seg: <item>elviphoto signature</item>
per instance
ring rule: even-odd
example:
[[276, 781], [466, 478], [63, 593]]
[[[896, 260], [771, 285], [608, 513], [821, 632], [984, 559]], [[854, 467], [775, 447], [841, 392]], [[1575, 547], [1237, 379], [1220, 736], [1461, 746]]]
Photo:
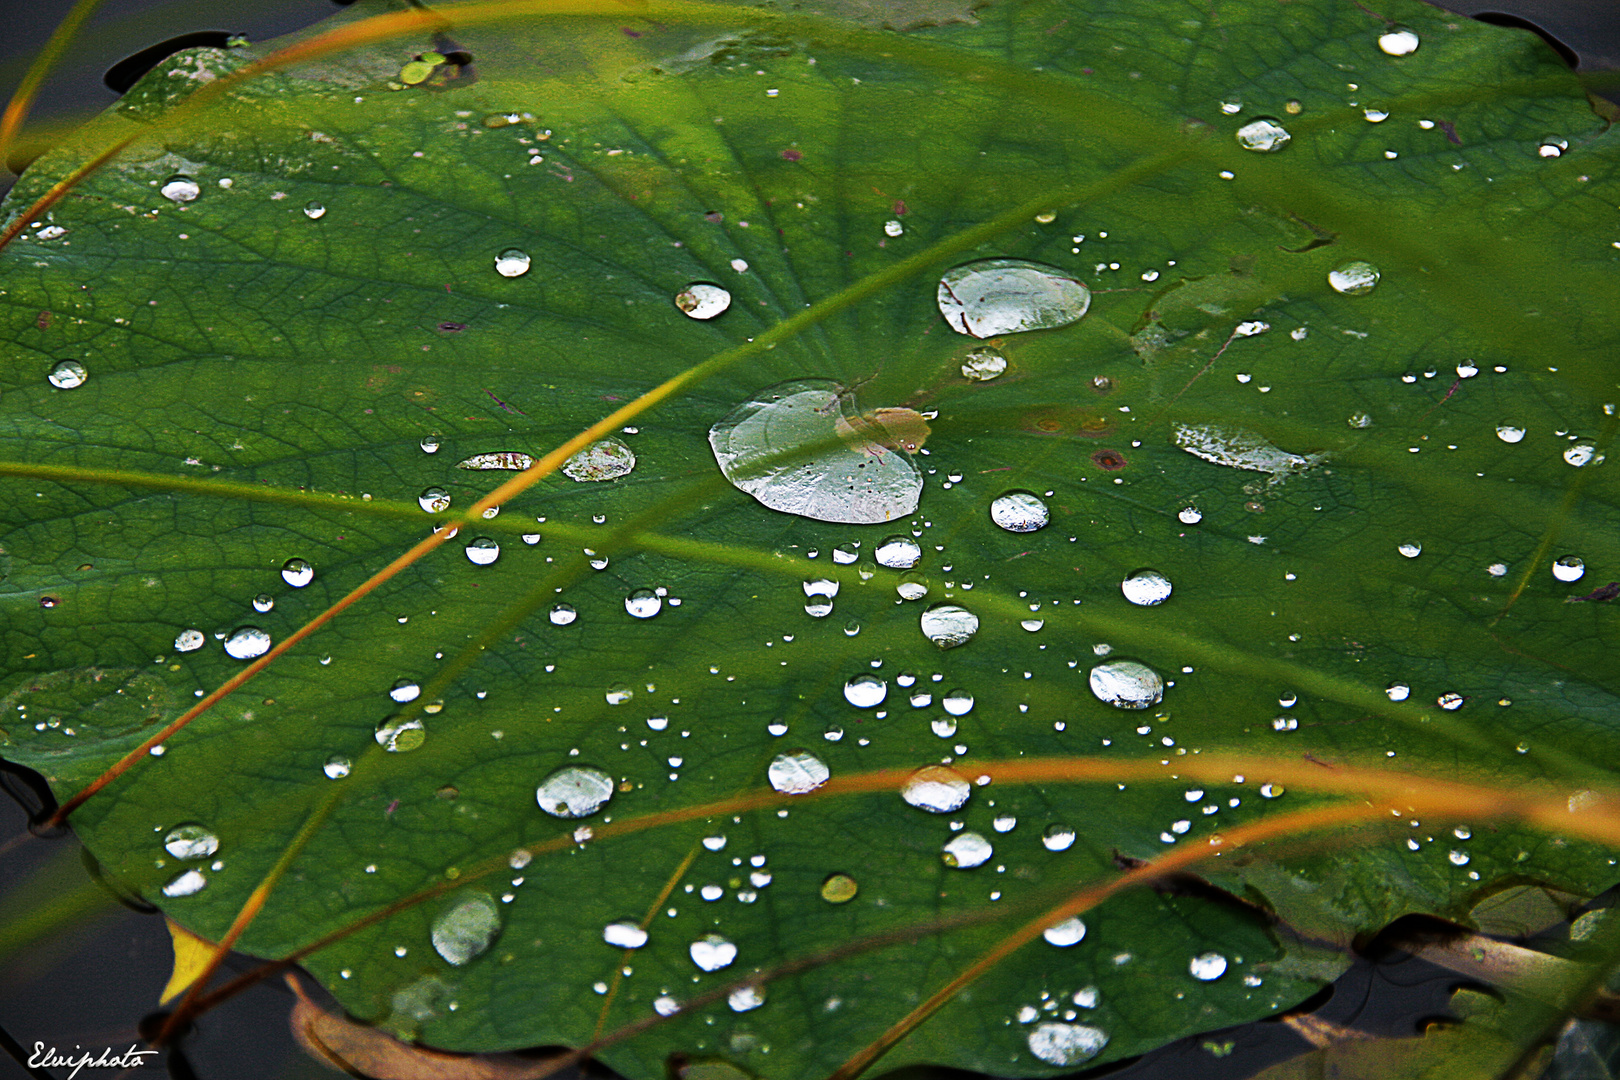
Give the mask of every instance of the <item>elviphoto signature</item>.
[[159, 1052], [155, 1050], [139, 1050], [133, 1043], [127, 1051], [119, 1053], [108, 1047], [95, 1054], [76, 1046], [77, 1055], [64, 1055], [53, 1046], [48, 1048], [43, 1042], [35, 1041], [34, 1050], [27, 1063], [29, 1068], [71, 1068], [68, 1080], [74, 1080], [82, 1068], [131, 1068], [143, 1065], [145, 1056], [154, 1056]]

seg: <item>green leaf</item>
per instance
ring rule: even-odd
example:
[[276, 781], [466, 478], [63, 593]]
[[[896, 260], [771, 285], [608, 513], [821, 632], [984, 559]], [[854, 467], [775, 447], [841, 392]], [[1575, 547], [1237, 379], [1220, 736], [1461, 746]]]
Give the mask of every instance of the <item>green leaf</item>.
[[[353, 1016], [452, 1052], [582, 1044], [696, 998], [704, 1001], [603, 1050], [613, 1068], [650, 1078], [676, 1053], [765, 1076], [829, 1073], [1057, 902], [1139, 860], [1213, 846], [1203, 887], [1129, 893], [1083, 913], [1086, 932], [1011, 949], [882, 1058], [1033, 1077], [1124, 1057], [1297, 1004], [1334, 970], [1286, 924], [1341, 941], [1410, 911], [1462, 917], [1492, 891], [1528, 882], [1589, 896], [1615, 879], [1608, 850], [1497, 817], [1407, 816], [1360, 836], [1220, 851], [1214, 837], [1329, 802], [1297, 770], [1392, 769], [1596, 806], [1617, 750], [1612, 606], [1591, 591], [1619, 573], [1612, 466], [1616, 139], [1540, 42], [1404, 2], [1385, 9], [1422, 42], [1406, 56], [1379, 47], [1393, 25], [1354, 3], [1158, 5], [1050, 0], [912, 18], [942, 24], [904, 34], [758, 10], [666, 2], [635, 16], [516, 18], [514, 5], [446, 8], [465, 65], [424, 33], [251, 79], [173, 127], [159, 122], [264, 47], [163, 65], [77, 142], [35, 163], [3, 206], [8, 222], [115, 137], [136, 140], [0, 253], [4, 518], [4, 753], [73, 794], [259, 655], [355, 592], [354, 602], [73, 812], [73, 825], [102, 863], [195, 932], [217, 941], [267, 874], [275, 885], [238, 947], [269, 958], [324, 944], [302, 961]], [[751, 464], [900, 462], [898, 409], [928, 417], [918, 510], [883, 525], [841, 524], [772, 511], [720, 475], [709, 431], [778, 383], [839, 387], [839, 427], [766, 444]], [[987, 258], [1039, 264], [1090, 289], [1085, 318], [980, 342], [941, 317], [940, 275]], [[554, 470], [487, 519], [458, 517], [514, 473], [456, 464], [524, 467], [619, 409], [616, 450], [582, 480]], [[895, 794], [901, 777], [943, 762], [972, 777], [1019, 759], [1054, 759], [1046, 781], [973, 786], [964, 806], [933, 815]], [[1124, 659], [1158, 674], [1164, 700], [1125, 710], [1098, 699], [1093, 668]], [[972, 640], [944, 652], [922, 632], [922, 611], [944, 601], [978, 617]], [[991, 505], [1009, 491], [1045, 508], [1044, 528], [1000, 528]], [[1174, 588], [1161, 605], [1133, 605], [1121, 583], [1149, 568]], [[1266, 116], [1291, 136], [1272, 154], [1243, 149], [1237, 132]], [[427, 534], [454, 521], [455, 538], [360, 589]], [[1193, 779], [1216, 754], [1257, 763], [1238, 780]], [[730, 293], [717, 318], [688, 317], [693, 284]], [[916, 570], [873, 562], [891, 536], [921, 548]], [[1355, 262], [1378, 269], [1370, 292], [1329, 285]], [[799, 795], [825, 771], [849, 790]]]

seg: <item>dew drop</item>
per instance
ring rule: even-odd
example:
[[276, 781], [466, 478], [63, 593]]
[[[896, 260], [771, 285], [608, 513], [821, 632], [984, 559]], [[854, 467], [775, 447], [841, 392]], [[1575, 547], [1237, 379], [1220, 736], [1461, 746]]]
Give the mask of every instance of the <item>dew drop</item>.
[[994, 853], [993, 847], [987, 839], [977, 832], [966, 831], [958, 834], [945, 844], [942, 850], [942, 859], [947, 867], [962, 869], [969, 869], [977, 867], [988, 861]]
[[549, 775], [538, 787], [536, 795], [538, 804], [543, 811], [556, 817], [570, 819], [587, 817], [599, 811], [611, 798], [614, 792], [614, 782], [608, 774], [598, 769], [585, 766], [567, 766]]
[[739, 988], [731, 992], [728, 996], [728, 1005], [734, 1012], [743, 1013], [760, 1007], [766, 1002], [766, 992], [764, 986], [751, 984]]
[[1328, 273], [1328, 281], [1333, 290], [1343, 295], [1358, 296], [1370, 293], [1378, 283], [1381, 275], [1377, 267], [1365, 261], [1353, 260], [1340, 265]]
[[1406, 56], [1416, 51], [1421, 43], [1419, 35], [1410, 29], [1403, 27], [1395, 27], [1380, 35], [1377, 40], [1378, 47], [1386, 54], [1392, 56]]
[[206, 876], [194, 869], [185, 871], [168, 882], [162, 889], [164, 895], [171, 898], [189, 896], [201, 891], [207, 884]]
[[1245, 149], [1256, 152], [1268, 153], [1280, 151], [1289, 143], [1291, 137], [1288, 131], [1274, 118], [1262, 117], [1254, 120], [1237, 129], [1235, 134], [1238, 142]]
[[[905, 536], [891, 536], [881, 542], [874, 552], [874, 556], [878, 564], [893, 569], [911, 569], [917, 565], [922, 555], [921, 547], [912, 538]], [[836, 590], [829, 595], [836, 595]]]
[[637, 949], [643, 947], [649, 939], [649, 933], [636, 922], [628, 919], [607, 924], [603, 930], [602, 936], [604, 941], [611, 946], [624, 949]]
[[202, 648], [206, 641], [206, 637], [199, 629], [189, 628], [179, 633], [174, 642], [174, 647], [177, 652], [184, 653], [190, 653]]
[[961, 374], [968, 380], [981, 382], [995, 379], [1006, 371], [1008, 364], [1006, 357], [996, 349], [982, 346], [967, 353], [961, 366]]
[[1043, 930], [1043, 937], [1050, 944], [1060, 947], [1067, 947], [1077, 944], [1084, 939], [1087, 929], [1083, 921], [1077, 917], [1071, 917]]
[[58, 389], [67, 390], [76, 388], [82, 385], [88, 377], [87, 369], [78, 361], [64, 360], [57, 363], [47, 375], [48, 382]]
[[991, 519], [1002, 529], [1015, 533], [1028, 533], [1036, 531], [1046, 526], [1050, 518], [1049, 510], [1043, 500], [1031, 492], [1022, 490], [1014, 490], [1003, 494], [992, 501], [990, 508]]
[[819, 787], [830, 778], [830, 770], [820, 759], [802, 749], [777, 755], [767, 769], [767, 778], [772, 788], [778, 792], [786, 794], [804, 794]]
[[901, 796], [909, 805], [936, 814], [950, 813], [965, 805], [971, 794], [971, 786], [967, 779], [955, 771], [944, 766], [932, 765], [921, 768], [911, 776], [901, 790]]
[[1133, 572], [1121, 582], [1121, 588], [1124, 596], [1130, 603], [1140, 606], [1157, 606], [1170, 597], [1173, 588], [1169, 579], [1156, 570], [1145, 568]]
[[936, 736], [943, 739], [954, 737], [958, 729], [958, 725], [954, 719], [949, 717], [941, 717], [931, 721], [930, 728]]
[[499, 556], [500, 550], [498, 542], [488, 537], [479, 537], [472, 540], [464, 550], [465, 554], [469, 561], [477, 565], [486, 566], [495, 562]]
[[975, 699], [973, 695], [964, 689], [953, 689], [943, 698], [941, 703], [946, 712], [954, 716], [963, 716], [973, 708]]
[[397, 703], [407, 703], [414, 700], [420, 696], [421, 688], [413, 679], [403, 678], [394, 683], [388, 693], [390, 698]]
[[557, 603], [550, 611], [548, 617], [552, 625], [563, 626], [573, 623], [577, 618], [576, 609], [571, 605], [563, 603]]
[[1186, 506], [1178, 514], [1178, 519], [1184, 524], [1191, 525], [1195, 525], [1202, 521], [1203, 515], [1201, 511], [1195, 506]]
[[1076, 831], [1071, 827], [1065, 824], [1056, 823], [1049, 825], [1042, 833], [1042, 843], [1048, 850], [1057, 852], [1066, 850], [1073, 845], [1076, 838]]
[[725, 968], [734, 962], [738, 951], [736, 945], [727, 939], [717, 934], [708, 934], [689, 945], [689, 954], [695, 965], [703, 971], [710, 972]]
[[314, 570], [310, 563], [301, 558], [292, 558], [285, 562], [280, 572], [283, 579], [289, 586], [296, 588], [304, 588], [312, 582], [314, 575]]
[[193, 860], [212, 856], [218, 850], [219, 844], [218, 837], [205, 827], [199, 824], [184, 824], [171, 829], [164, 838], [164, 848], [174, 859]]
[[1524, 438], [1526, 433], [1525, 428], [1509, 423], [1504, 423], [1497, 426], [1496, 431], [1497, 437], [1505, 443], [1514, 444], [1521, 442]]
[[432, 924], [431, 937], [435, 949], [444, 960], [453, 965], [463, 966], [485, 952], [493, 942], [500, 929], [501, 923], [498, 906], [490, 896], [480, 893], [469, 895], [437, 917]]
[[303, 212], [306, 217], [312, 220], [317, 220], [325, 216], [327, 211], [324, 205], [316, 201], [311, 201], [304, 206]]
[[1397, 550], [1403, 556], [1409, 559], [1418, 557], [1422, 551], [1422, 547], [1420, 543], [1414, 542], [1407, 542], [1399, 545]]
[[1560, 136], [1549, 136], [1541, 141], [1537, 148], [1538, 156], [1542, 158], [1559, 158], [1568, 148], [1568, 140]]
[[729, 309], [732, 297], [728, 290], [719, 285], [705, 282], [697, 282], [691, 284], [675, 295], [674, 302], [678, 309], [691, 318], [697, 320], [711, 320]]
[[1048, 1022], [1040, 1024], [1028, 1033], [1027, 1044], [1032, 1054], [1045, 1063], [1058, 1066], [1071, 1066], [1080, 1064], [1096, 1056], [1107, 1045], [1108, 1035], [1099, 1028], [1080, 1024]]
[[270, 650], [272, 642], [268, 633], [256, 627], [246, 626], [233, 631], [224, 641], [224, 651], [233, 658], [240, 660], [250, 660], [263, 655]]
[[349, 775], [352, 768], [352, 762], [348, 757], [341, 755], [334, 755], [329, 757], [323, 766], [323, 774], [330, 779], [340, 779]]
[[1386, 689], [1386, 694], [1391, 701], [1398, 702], [1407, 700], [1411, 691], [1409, 685], [1402, 682], [1393, 682]]
[[190, 203], [199, 197], [201, 189], [199, 184], [192, 177], [181, 174], [172, 177], [163, 183], [159, 190], [162, 196], [178, 204]]
[[624, 601], [626, 612], [634, 618], [649, 619], [659, 614], [663, 605], [663, 600], [653, 588], [639, 588], [627, 595]]
[[848, 680], [843, 689], [844, 696], [849, 703], [857, 708], [874, 708], [886, 699], [888, 688], [887, 681], [872, 675], [863, 673]]
[[986, 259], [956, 267], [943, 274], [937, 292], [937, 306], [949, 325], [960, 333], [984, 340], [998, 335], [1060, 327], [1075, 322], [1086, 314], [1091, 300], [1090, 291], [1082, 282], [1058, 269], [1033, 262], [1010, 259]]
[[1567, 583], [1580, 580], [1585, 575], [1585, 566], [1582, 558], [1570, 555], [1559, 558], [1552, 564], [1551, 571], [1556, 580]]
[[629, 474], [636, 466], [636, 458], [629, 446], [614, 437], [594, 442], [569, 458], [562, 466], [562, 472], [577, 482], [598, 482], [612, 480]]
[[425, 742], [426, 732], [424, 723], [420, 717], [401, 718], [397, 717], [389, 717], [380, 722], [376, 727], [374, 734], [377, 743], [389, 752], [407, 752], [417, 749]]
[[1220, 978], [1226, 971], [1228, 967], [1228, 961], [1222, 954], [1215, 952], [1206, 952], [1192, 958], [1189, 965], [1189, 972], [1195, 978], [1201, 981], [1212, 981]]
[[[947, 602], [933, 604], [921, 614], [919, 625], [924, 635], [940, 649], [954, 648], [969, 642], [979, 629], [980, 621], [976, 615], [961, 606]], [[946, 709], [950, 708], [949, 699], [946, 700]]]
[[524, 251], [514, 248], [502, 250], [495, 258], [494, 265], [497, 273], [506, 278], [514, 278], [524, 275], [529, 271], [531, 263], [530, 256]]
[[1604, 459], [1603, 455], [1597, 453], [1595, 445], [1589, 442], [1576, 442], [1564, 451], [1563, 458], [1569, 465], [1576, 467], [1583, 467], [1589, 464], [1601, 464]]
[[431, 513], [440, 513], [448, 509], [453, 501], [449, 492], [441, 487], [434, 486], [424, 489], [418, 497], [419, 505], [424, 512]]
[[1163, 679], [1149, 667], [1134, 661], [1117, 660], [1101, 664], [1091, 669], [1089, 680], [1091, 691], [1101, 701], [1122, 709], [1145, 709], [1157, 704], [1163, 699]]

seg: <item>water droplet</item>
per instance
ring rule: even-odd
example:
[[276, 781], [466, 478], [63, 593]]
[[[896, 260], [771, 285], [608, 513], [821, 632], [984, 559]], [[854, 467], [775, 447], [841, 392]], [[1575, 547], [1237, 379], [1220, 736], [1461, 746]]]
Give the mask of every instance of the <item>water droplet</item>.
[[332, 755], [323, 766], [323, 774], [330, 779], [340, 779], [349, 775], [352, 767], [352, 762], [348, 757], [341, 755]]
[[859, 542], [852, 542], [836, 545], [831, 552], [834, 563], [842, 565], [852, 564], [858, 560]]
[[1421, 554], [1422, 550], [1421, 544], [1416, 542], [1407, 542], [1399, 545], [1397, 549], [1402, 556], [1409, 558], [1416, 558]]
[[1549, 136], [1541, 141], [1537, 149], [1538, 156], [1544, 158], [1559, 158], [1568, 148], [1568, 141], [1560, 136]]
[[303, 588], [310, 584], [314, 576], [314, 570], [310, 563], [301, 558], [292, 558], [285, 562], [280, 572], [283, 579], [290, 586], [296, 588]]
[[194, 869], [185, 871], [163, 886], [162, 891], [165, 896], [173, 898], [193, 895], [203, 889], [207, 883], [206, 876]]
[[1173, 587], [1169, 579], [1156, 570], [1145, 568], [1133, 572], [1121, 582], [1121, 587], [1124, 597], [1133, 604], [1141, 606], [1156, 606], [1164, 602], [1172, 594]]
[[1178, 518], [1183, 524], [1192, 525], [1198, 524], [1202, 520], [1203, 516], [1202, 512], [1195, 506], [1186, 506], [1178, 514]]
[[457, 463], [457, 468], [473, 471], [525, 471], [533, 465], [533, 459], [529, 454], [513, 451], [497, 451], [477, 454]]
[[1468, 853], [1454, 849], [1449, 852], [1448, 859], [1453, 865], [1460, 866], [1466, 865], [1471, 861]]
[[57, 363], [47, 375], [48, 382], [56, 388], [66, 390], [77, 388], [85, 382], [88, 376], [87, 369], [79, 362], [72, 360], [64, 360]]
[[733, 991], [728, 995], [728, 1005], [735, 1012], [742, 1013], [758, 1008], [766, 1002], [766, 992], [763, 986], [750, 984]]
[[1091, 669], [1089, 680], [1092, 692], [1100, 700], [1122, 709], [1146, 709], [1162, 701], [1164, 687], [1162, 678], [1150, 668], [1134, 661], [1117, 660], [1101, 664]]
[[1394, 27], [1381, 34], [1377, 40], [1379, 49], [1390, 56], [1406, 56], [1416, 51], [1422, 43], [1417, 33], [1405, 27]]
[[175, 175], [163, 183], [159, 190], [162, 196], [176, 203], [188, 203], [198, 198], [201, 190], [200, 185], [191, 177], [184, 175]]
[[[881, 542], [873, 554], [878, 564], [892, 569], [911, 569], [917, 565], [922, 555], [921, 547], [912, 538], [905, 536], [891, 536]], [[836, 589], [827, 595], [836, 595]]]
[[1268, 153], [1280, 151], [1292, 140], [1289, 132], [1274, 118], [1262, 117], [1254, 120], [1237, 129], [1235, 134], [1240, 146], [1251, 151]]
[[804, 794], [820, 786], [830, 778], [830, 770], [820, 759], [802, 749], [777, 755], [768, 767], [767, 777], [773, 789], [783, 794]]
[[537, 790], [537, 802], [542, 810], [556, 817], [570, 819], [587, 817], [599, 811], [611, 798], [614, 792], [614, 782], [608, 774], [596, 768], [580, 766], [569, 766], [554, 772], [541, 783]]
[[617, 948], [630, 949], [639, 949], [647, 943], [649, 935], [639, 924], [632, 920], [623, 920], [605, 925], [602, 936], [606, 943]]
[[270, 635], [258, 627], [246, 626], [235, 630], [224, 640], [224, 651], [233, 658], [240, 660], [250, 660], [263, 655], [270, 650], [272, 643]]
[[685, 315], [697, 320], [710, 320], [725, 312], [730, 305], [732, 297], [728, 290], [716, 284], [696, 281], [674, 296], [674, 303]]
[[219, 844], [218, 837], [201, 824], [184, 824], [171, 829], [164, 838], [164, 847], [170, 855], [177, 859], [190, 860], [205, 858], [211, 856], [218, 850]]
[[968, 831], [958, 834], [945, 844], [942, 850], [942, 858], [946, 866], [961, 869], [970, 869], [982, 865], [993, 856], [993, 845], [979, 833]]
[[303, 212], [306, 217], [312, 220], [317, 220], [323, 217], [326, 213], [326, 209], [323, 204], [316, 201], [310, 201], [304, 206]]
[[1262, 797], [1269, 799], [1281, 797], [1285, 793], [1285, 789], [1283, 785], [1274, 783], [1265, 783], [1258, 789]]
[[823, 882], [820, 888], [820, 894], [823, 900], [833, 904], [843, 904], [853, 899], [858, 893], [858, 884], [852, 877], [841, 873], [835, 873], [828, 876]]
[[1562, 456], [1567, 463], [1575, 467], [1583, 467], [1588, 464], [1601, 464], [1604, 459], [1603, 455], [1597, 453], [1595, 445], [1589, 442], [1576, 442], [1565, 450]]
[[424, 489], [418, 497], [419, 505], [424, 512], [431, 513], [440, 513], [448, 509], [452, 502], [452, 497], [447, 490], [441, 487], [434, 486]]
[[961, 372], [964, 378], [974, 381], [987, 381], [997, 378], [1006, 371], [1008, 363], [1004, 355], [994, 348], [982, 347], [967, 353], [961, 366]]
[[1044, 1063], [1060, 1066], [1070, 1066], [1080, 1064], [1096, 1056], [1108, 1043], [1108, 1035], [1100, 1029], [1086, 1025], [1054, 1022], [1048, 1022], [1039, 1025], [1028, 1033], [1027, 1043], [1032, 1054]]
[[1043, 930], [1043, 937], [1050, 944], [1060, 947], [1068, 947], [1076, 944], [1084, 939], [1087, 929], [1083, 921], [1077, 917], [1071, 917]]
[[1465, 825], [1461, 825], [1454, 828], [1453, 832], [1455, 837], [1460, 840], [1466, 840], [1472, 837], [1471, 828]]
[[1244, 470], [1263, 472], [1276, 478], [1304, 472], [1327, 459], [1327, 454], [1317, 453], [1301, 455], [1282, 450], [1258, 433], [1249, 430], [1206, 424], [1196, 426], [1178, 425], [1174, 432], [1174, 442], [1177, 447], [1194, 456], [1218, 465]]
[[844, 686], [843, 691], [847, 701], [857, 708], [874, 708], [886, 699], [888, 687], [887, 681], [869, 674], [862, 674], [850, 678]]
[[1056, 268], [1038, 263], [1011, 259], [985, 259], [956, 267], [943, 274], [937, 292], [937, 306], [949, 325], [956, 331], [982, 340], [1004, 334], [1061, 327], [1077, 321], [1086, 314], [1092, 296], [1084, 283]]
[[1212, 981], [1221, 977], [1226, 971], [1228, 967], [1228, 961], [1222, 954], [1215, 952], [1206, 952], [1192, 958], [1189, 965], [1189, 972], [1195, 978], [1202, 981]]
[[564, 626], [573, 623], [577, 617], [576, 609], [568, 604], [560, 603], [553, 606], [549, 613], [549, 620], [553, 625]]
[[1365, 108], [1363, 111], [1364, 118], [1371, 123], [1380, 123], [1388, 119], [1389, 113], [1385, 110], [1374, 108]]
[[[920, 627], [925, 636], [941, 649], [950, 649], [967, 643], [978, 631], [980, 624], [978, 617], [963, 607], [952, 603], [942, 602], [931, 606], [920, 615]], [[951, 702], [947, 699], [944, 706], [949, 710]]]
[[403, 678], [394, 683], [388, 693], [390, 698], [397, 703], [406, 703], [414, 700], [420, 696], [421, 688], [413, 679]]
[[941, 703], [946, 712], [954, 716], [963, 716], [973, 708], [975, 699], [973, 695], [964, 689], [953, 689], [943, 698]]
[[932, 731], [938, 738], [951, 738], [957, 733], [958, 726], [955, 720], [949, 717], [942, 717], [932, 720], [930, 726]]
[[922, 476], [907, 450], [918, 448], [927, 425], [911, 410], [880, 410], [858, 416], [837, 384], [829, 380], [802, 380], [783, 383], [760, 391], [712, 427], [708, 439], [722, 473], [733, 485], [771, 509], [823, 521], [859, 524], [888, 522], [915, 511], [923, 486]]
[[971, 794], [971, 786], [967, 779], [952, 769], [937, 765], [922, 767], [911, 776], [901, 790], [901, 797], [910, 805], [935, 814], [951, 813], [966, 804]]
[[1374, 421], [1373, 417], [1369, 414], [1365, 412], [1355, 412], [1347, 418], [1347, 424], [1354, 429], [1361, 430], [1369, 428], [1373, 425]]
[[1328, 281], [1333, 290], [1343, 295], [1358, 296], [1370, 293], [1378, 283], [1381, 275], [1379, 269], [1366, 261], [1354, 260], [1342, 264], [1328, 273]]
[[174, 647], [177, 652], [184, 653], [193, 652], [203, 647], [206, 641], [205, 635], [199, 630], [192, 628], [183, 631], [177, 636], [174, 642]]
[[1393, 682], [1386, 688], [1386, 694], [1391, 701], [1397, 702], [1406, 700], [1410, 695], [1410, 686], [1402, 682]]
[[819, 618], [827, 616], [832, 612], [834, 605], [830, 598], [823, 596], [814, 596], [805, 604], [804, 611], [813, 617]]
[[642, 588], [634, 590], [626, 596], [624, 603], [626, 612], [633, 617], [640, 619], [649, 619], [659, 614], [663, 605], [663, 600], [654, 589]]
[[474, 892], [438, 916], [432, 924], [431, 937], [435, 949], [444, 960], [453, 965], [460, 966], [467, 964], [487, 950], [500, 929], [501, 923], [498, 906], [490, 896]]
[[1552, 564], [1551, 571], [1556, 580], [1563, 582], [1572, 582], [1577, 581], [1585, 575], [1584, 560], [1576, 556], [1565, 556], [1558, 559]]
[[530, 256], [524, 251], [514, 248], [510, 248], [502, 251], [496, 256], [494, 264], [496, 270], [502, 277], [515, 278], [524, 275], [529, 271], [531, 263]]
[[671, 1016], [680, 1010], [680, 1003], [670, 996], [664, 993], [653, 1001], [653, 1010], [662, 1016]]
[[440, 443], [439, 436], [435, 435], [429, 435], [423, 437], [420, 441], [419, 446], [424, 453], [431, 454], [437, 453], [440, 448]]
[[426, 734], [425, 725], [419, 716], [406, 719], [397, 717], [387, 717], [377, 725], [374, 734], [377, 743], [389, 752], [407, 752], [417, 749], [425, 742]]
[[1523, 440], [1526, 433], [1524, 428], [1510, 423], [1504, 423], [1497, 426], [1496, 430], [1497, 438], [1506, 443], [1515, 444]]
[[1077, 835], [1073, 828], [1064, 824], [1053, 823], [1044, 830], [1042, 836], [1042, 843], [1048, 850], [1056, 852], [1066, 850], [1073, 845]]
[[708, 934], [689, 945], [689, 953], [693, 962], [703, 971], [710, 972], [725, 968], [734, 962], [738, 951], [736, 945], [718, 934]]
[[906, 572], [896, 587], [896, 592], [904, 601], [915, 601], [926, 597], [929, 591], [929, 587], [926, 577], [917, 572]]
[[562, 466], [562, 471], [576, 482], [598, 482], [616, 479], [630, 473], [636, 465], [635, 453], [625, 444], [614, 437], [594, 442], [569, 458]]
[[993, 819], [992, 824], [993, 829], [999, 833], [1004, 833], [1012, 831], [1017, 826], [1017, 819], [1014, 815], [1002, 813], [998, 815]]
[[[605, 701], [611, 705], [621, 705], [633, 699], [634, 693], [632, 688], [624, 684], [617, 684], [609, 687], [605, 694]], [[678, 761], [671, 763], [678, 765]]]
[[904, 229], [903, 225], [898, 219], [890, 219], [884, 223], [884, 232], [886, 236], [893, 237], [897, 237], [903, 235]]
[[496, 561], [500, 553], [499, 543], [489, 537], [479, 537], [472, 540], [464, 549], [467, 559], [476, 565], [484, 566], [489, 565]]
[[1049, 510], [1043, 500], [1031, 492], [1022, 490], [1012, 490], [991, 501], [990, 514], [996, 525], [1010, 532], [1019, 533], [1034, 532], [1046, 526], [1050, 518]]
[[266, 613], [272, 610], [275, 602], [273, 597], [265, 593], [261, 593], [252, 599], [251, 604], [255, 611], [259, 613]]

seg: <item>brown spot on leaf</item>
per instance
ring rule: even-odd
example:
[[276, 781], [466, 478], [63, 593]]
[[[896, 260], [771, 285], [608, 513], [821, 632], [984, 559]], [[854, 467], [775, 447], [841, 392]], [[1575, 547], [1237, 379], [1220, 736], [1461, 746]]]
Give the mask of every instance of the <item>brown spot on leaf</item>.
[[1127, 462], [1123, 455], [1114, 450], [1106, 449], [1098, 451], [1091, 455], [1091, 460], [1105, 471], [1118, 471], [1126, 468]]

